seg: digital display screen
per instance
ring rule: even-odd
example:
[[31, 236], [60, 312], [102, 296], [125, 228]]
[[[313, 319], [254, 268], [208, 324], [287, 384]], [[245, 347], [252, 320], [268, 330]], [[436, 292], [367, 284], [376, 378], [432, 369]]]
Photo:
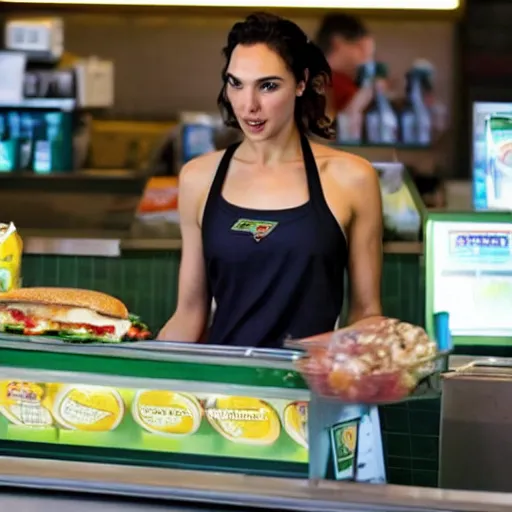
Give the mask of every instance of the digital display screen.
[[474, 102], [473, 107], [472, 141], [473, 191], [473, 205], [476, 210], [512, 210], [512, 102]]
[[443, 222], [433, 224], [434, 251], [432, 251], [434, 272], [433, 305], [433, 312], [447, 311], [450, 316], [450, 328], [453, 336], [486, 336], [507, 337], [512, 336], [512, 224], [500, 223]]

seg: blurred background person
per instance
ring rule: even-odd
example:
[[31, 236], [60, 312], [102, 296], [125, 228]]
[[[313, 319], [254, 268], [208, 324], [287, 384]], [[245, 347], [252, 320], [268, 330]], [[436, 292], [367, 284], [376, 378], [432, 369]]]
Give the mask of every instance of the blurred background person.
[[324, 17], [316, 34], [316, 42], [324, 53], [332, 71], [332, 87], [329, 94], [328, 109], [330, 117], [334, 119], [337, 112], [346, 109], [355, 98], [359, 90], [356, 81], [361, 66], [373, 61], [375, 52], [375, 41], [365, 24], [359, 18], [346, 14], [329, 14]]

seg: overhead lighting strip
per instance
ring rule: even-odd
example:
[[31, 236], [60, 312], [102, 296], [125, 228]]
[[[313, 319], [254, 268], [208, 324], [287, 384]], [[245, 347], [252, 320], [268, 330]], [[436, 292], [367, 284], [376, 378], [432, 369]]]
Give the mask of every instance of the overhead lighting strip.
[[38, 4], [42, 6], [61, 5], [97, 5], [120, 6], [171, 6], [194, 7], [227, 7], [268, 8], [304, 8], [347, 9], [390, 10], [408, 10], [451, 11], [459, 9], [461, 0], [313, 0], [309, 2], [298, 0], [254, 0], [250, 1], [230, 0], [52, 0], [48, 1], [44, 0], [0, 0], [0, 2], [13, 3]]

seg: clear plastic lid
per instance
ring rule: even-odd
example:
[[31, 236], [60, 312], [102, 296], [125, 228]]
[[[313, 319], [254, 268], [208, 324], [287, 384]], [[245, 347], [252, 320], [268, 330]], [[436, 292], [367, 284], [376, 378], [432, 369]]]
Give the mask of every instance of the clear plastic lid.
[[287, 346], [303, 350], [303, 357], [296, 362], [296, 366], [314, 392], [347, 402], [368, 403], [386, 403], [401, 400], [410, 394], [422, 377], [435, 371], [434, 360], [439, 356], [435, 342], [431, 341], [424, 330], [420, 327], [391, 318], [378, 318], [377, 320], [365, 322], [343, 329], [326, 333], [314, 337], [289, 342]]

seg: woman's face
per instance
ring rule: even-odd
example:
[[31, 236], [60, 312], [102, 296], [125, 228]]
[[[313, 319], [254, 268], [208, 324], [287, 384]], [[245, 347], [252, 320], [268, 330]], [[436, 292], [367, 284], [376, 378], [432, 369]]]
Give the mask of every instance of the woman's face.
[[248, 46], [239, 45], [234, 49], [228, 66], [226, 90], [227, 98], [244, 133], [251, 140], [266, 140], [275, 136], [285, 127], [294, 122], [294, 113], [296, 97], [302, 94], [304, 89], [304, 81], [297, 84], [293, 75], [286, 66], [285, 61], [265, 44], [256, 44]]

